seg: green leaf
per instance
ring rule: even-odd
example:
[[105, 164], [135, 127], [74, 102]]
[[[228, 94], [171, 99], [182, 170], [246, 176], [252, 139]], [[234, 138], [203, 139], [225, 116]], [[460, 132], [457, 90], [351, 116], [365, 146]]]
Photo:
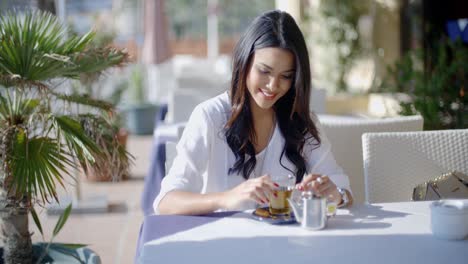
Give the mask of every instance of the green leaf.
[[108, 111], [111, 111], [114, 107], [114, 105], [108, 102], [101, 100], [94, 99], [88, 96], [81, 95], [77, 94], [68, 95], [55, 92], [51, 92], [53, 95], [62, 100], [69, 102], [77, 103], [77, 104], [90, 106]]
[[36, 225], [42, 237], [44, 237], [43, 231], [40, 221], [36, 212], [34, 208], [31, 208], [31, 214]]
[[55, 227], [53, 231], [53, 237], [55, 237], [60, 231], [63, 227], [67, 220], [71, 212], [72, 206], [71, 202], [66, 208], [63, 213], [59, 218]]
[[21, 103], [21, 115], [27, 116], [32, 114], [37, 108], [40, 104], [40, 100], [38, 99], [30, 99], [26, 100], [23, 100]]
[[73, 149], [71, 149], [78, 157], [78, 159], [83, 160], [85, 159], [94, 162], [94, 155], [99, 155], [101, 152], [99, 148], [94, 141], [89, 138], [84, 131], [79, 122], [67, 116], [53, 116], [52, 114], [51, 118], [57, 130], [59, 130], [62, 136], [70, 147]]
[[57, 200], [56, 186], [58, 182], [64, 188], [63, 177], [62, 173], [71, 176], [69, 172], [70, 168], [76, 168], [76, 165], [71, 161], [58, 141], [50, 138], [40, 137], [36, 137], [29, 139], [24, 131], [18, 131], [14, 138], [12, 154], [10, 161], [10, 166], [12, 174], [12, 183], [9, 189], [15, 190], [18, 195], [37, 196], [43, 201], [48, 202], [50, 196]]
[[54, 248], [59, 247], [65, 248], [73, 250], [81, 248], [88, 246], [87, 244], [81, 244], [65, 243], [53, 243], [53, 246]]
[[9, 105], [6, 98], [4, 97], [0, 94], [0, 120], [5, 120], [10, 116], [10, 112], [8, 107]]

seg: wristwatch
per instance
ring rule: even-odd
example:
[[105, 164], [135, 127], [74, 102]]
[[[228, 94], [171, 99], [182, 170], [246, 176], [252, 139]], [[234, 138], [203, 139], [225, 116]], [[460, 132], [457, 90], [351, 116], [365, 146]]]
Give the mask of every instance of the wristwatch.
[[349, 198], [346, 190], [342, 188], [337, 188], [337, 189], [341, 196], [342, 201], [341, 202], [337, 207], [340, 208], [346, 207], [349, 203]]

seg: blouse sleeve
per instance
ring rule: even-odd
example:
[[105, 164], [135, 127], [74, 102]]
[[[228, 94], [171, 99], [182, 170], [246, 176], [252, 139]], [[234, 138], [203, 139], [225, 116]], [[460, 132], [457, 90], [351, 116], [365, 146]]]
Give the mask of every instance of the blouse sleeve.
[[206, 170], [208, 165], [210, 145], [209, 140], [212, 136], [213, 127], [208, 116], [202, 107], [199, 104], [193, 111], [181, 137], [176, 147], [177, 154], [169, 171], [162, 181], [160, 192], [153, 202], [153, 208], [156, 214], [159, 214], [158, 207], [160, 202], [168, 192], [175, 190], [179, 190], [200, 193], [203, 187], [203, 174]]
[[346, 189], [352, 193], [351, 191], [349, 179], [343, 170], [337, 163], [332, 153], [331, 149], [331, 145], [323, 130], [319, 121], [315, 121], [316, 126], [319, 132], [321, 143], [318, 148], [313, 145], [314, 140], [306, 145], [305, 148], [306, 154], [305, 152], [306, 159], [308, 163], [308, 173], [319, 174], [327, 175], [336, 185], [337, 187]]

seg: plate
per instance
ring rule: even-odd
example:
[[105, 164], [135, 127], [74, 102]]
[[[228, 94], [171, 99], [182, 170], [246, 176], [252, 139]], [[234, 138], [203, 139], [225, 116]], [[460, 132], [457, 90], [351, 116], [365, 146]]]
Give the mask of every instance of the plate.
[[296, 220], [294, 215], [292, 211], [290, 214], [278, 215], [271, 215], [269, 211], [268, 207], [260, 207], [262, 208], [258, 208], [252, 212], [252, 217], [256, 220], [269, 223], [270, 224], [280, 225], [285, 224], [291, 224], [296, 223]]

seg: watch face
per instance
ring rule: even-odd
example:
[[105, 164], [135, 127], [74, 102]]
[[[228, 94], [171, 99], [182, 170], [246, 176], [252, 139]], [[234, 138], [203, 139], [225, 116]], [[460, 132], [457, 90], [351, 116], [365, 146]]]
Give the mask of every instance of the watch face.
[[342, 204], [341, 202], [340, 207], [346, 206], [349, 202], [348, 196], [346, 190], [341, 188], [338, 188], [338, 190], [341, 195], [342, 199]]

